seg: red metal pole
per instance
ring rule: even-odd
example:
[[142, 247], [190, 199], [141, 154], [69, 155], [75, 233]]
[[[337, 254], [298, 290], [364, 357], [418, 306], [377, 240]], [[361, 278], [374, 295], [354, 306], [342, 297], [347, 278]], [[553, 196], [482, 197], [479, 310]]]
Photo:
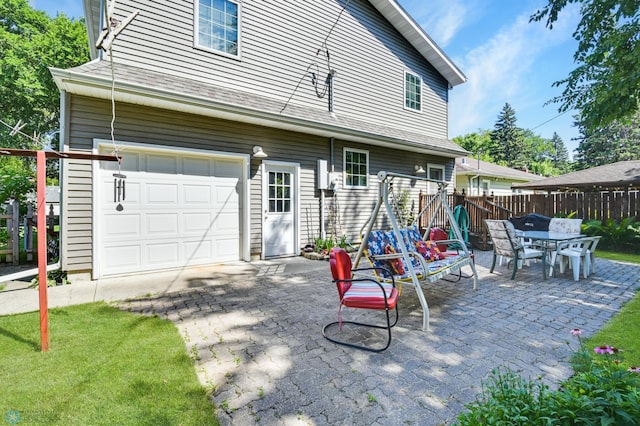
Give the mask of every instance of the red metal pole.
[[40, 322], [41, 345], [41, 349], [44, 353], [49, 350], [48, 320], [47, 274], [47, 232], [45, 216], [45, 209], [46, 201], [45, 197], [46, 183], [46, 156], [44, 151], [38, 151], [36, 155], [37, 163], [37, 228], [38, 232], [37, 245], [38, 264], [39, 290]]

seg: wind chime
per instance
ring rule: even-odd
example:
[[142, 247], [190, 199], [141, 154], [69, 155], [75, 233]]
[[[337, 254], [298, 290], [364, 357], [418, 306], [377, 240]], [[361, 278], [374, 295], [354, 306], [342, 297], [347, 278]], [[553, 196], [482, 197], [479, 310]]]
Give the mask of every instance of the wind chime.
[[126, 175], [122, 173], [121, 168], [122, 159], [114, 139], [115, 106], [115, 82], [112, 45], [117, 35], [138, 15], [138, 11], [133, 12], [124, 21], [118, 21], [114, 16], [115, 5], [116, 1], [112, 0], [107, 7], [107, 1], [104, 2], [103, 16], [104, 22], [103, 29], [96, 42], [96, 48], [97, 48], [109, 53], [111, 69], [111, 78], [112, 82], [111, 91], [112, 118], [111, 123], [111, 140], [114, 147], [114, 154], [118, 159], [118, 172], [113, 174], [114, 180], [114, 203], [117, 203], [116, 210], [120, 212], [124, 210], [122, 203], [126, 197]]

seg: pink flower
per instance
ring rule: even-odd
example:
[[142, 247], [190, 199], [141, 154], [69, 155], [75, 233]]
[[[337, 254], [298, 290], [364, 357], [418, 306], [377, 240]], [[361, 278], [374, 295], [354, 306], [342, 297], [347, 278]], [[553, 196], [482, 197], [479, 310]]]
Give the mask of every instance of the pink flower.
[[628, 368], [628, 371], [631, 372], [636, 373], [640, 373], [640, 367], [634, 366], [632, 366]]
[[582, 330], [578, 328], [575, 328], [571, 330], [571, 334], [574, 336], [580, 336], [583, 332]]
[[607, 345], [603, 345], [605, 346], [598, 346], [594, 348], [594, 352], [598, 354], [613, 354], [615, 349]]

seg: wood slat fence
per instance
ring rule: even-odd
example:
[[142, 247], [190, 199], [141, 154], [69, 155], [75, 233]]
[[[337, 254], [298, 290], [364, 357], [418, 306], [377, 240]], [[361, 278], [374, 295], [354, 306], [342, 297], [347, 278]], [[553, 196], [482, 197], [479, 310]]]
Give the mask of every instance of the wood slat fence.
[[[488, 249], [488, 237], [484, 224], [484, 219], [497, 219], [502, 220], [514, 216], [520, 216], [530, 213], [538, 213], [549, 217], [568, 216], [575, 212], [575, 218], [582, 218], [584, 223], [591, 220], [605, 221], [611, 219], [618, 222], [630, 216], [640, 220], [640, 191], [613, 191], [542, 194], [521, 194], [494, 196], [466, 196], [462, 194], [450, 194], [447, 199], [452, 207], [463, 204], [470, 216], [469, 231], [473, 238], [474, 245], [481, 249]], [[434, 225], [448, 230], [446, 218], [442, 212], [436, 212], [434, 206], [419, 219], [419, 225], [423, 228], [427, 227], [431, 218], [436, 214]], [[419, 212], [422, 210], [432, 196], [421, 192], [419, 198]]]

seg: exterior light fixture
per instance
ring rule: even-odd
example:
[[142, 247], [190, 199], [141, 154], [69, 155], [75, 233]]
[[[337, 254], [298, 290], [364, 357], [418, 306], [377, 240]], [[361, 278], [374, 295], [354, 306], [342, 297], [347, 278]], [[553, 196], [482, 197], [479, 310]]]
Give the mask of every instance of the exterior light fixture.
[[420, 175], [426, 174], [426, 172], [422, 166], [420, 165], [416, 165], [414, 166], [415, 174]]
[[265, 158], [269, 156], [263, 151], [263, 150], [261, 146], [254, 146], [253, 149], [253, 157], [256, 158]]

